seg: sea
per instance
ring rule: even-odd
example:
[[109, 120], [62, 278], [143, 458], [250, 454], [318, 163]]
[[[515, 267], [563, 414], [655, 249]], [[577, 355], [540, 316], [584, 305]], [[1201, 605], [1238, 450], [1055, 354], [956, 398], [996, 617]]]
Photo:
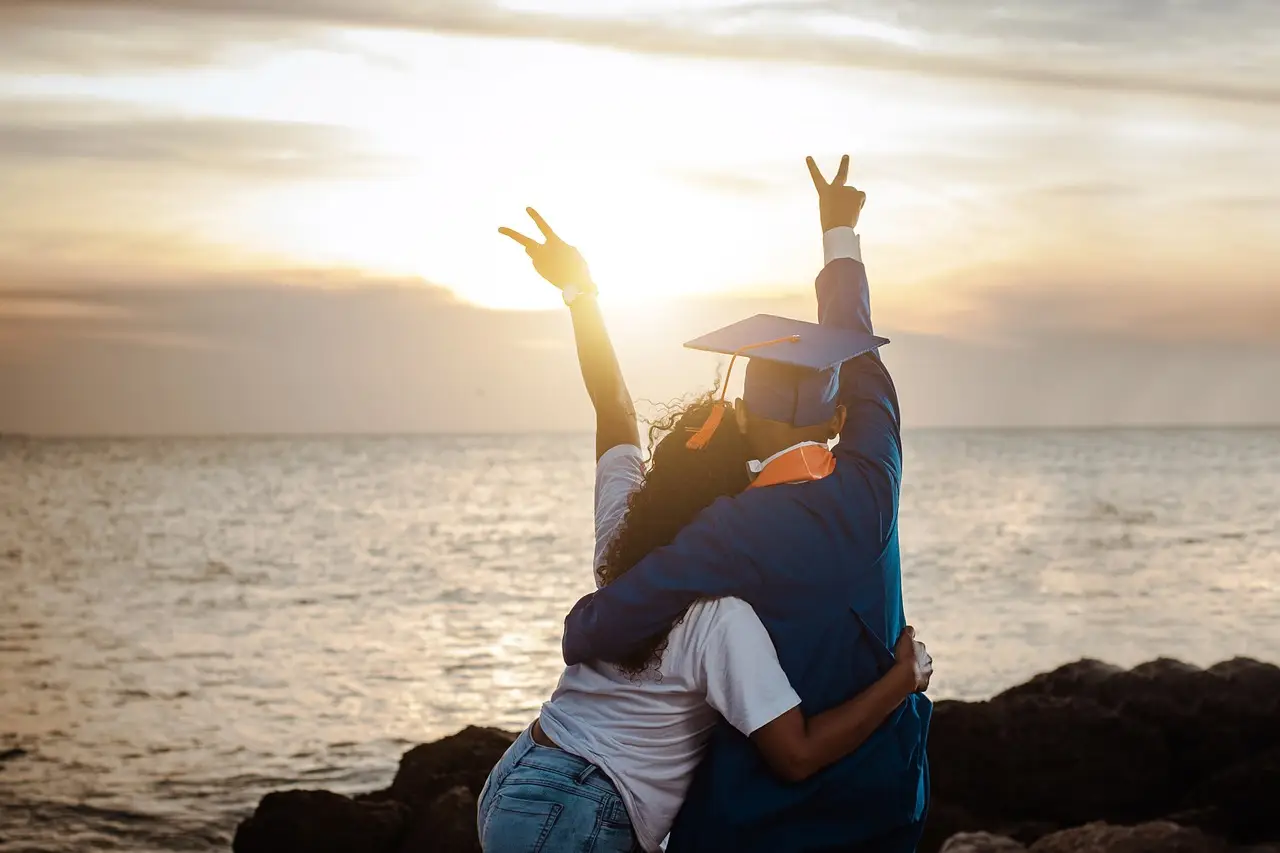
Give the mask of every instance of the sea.
[[[558, 680], [561, 619], [591, 581], [593, 450], [590, 435], [341, 438], [81, 440], [0, 439], [0, 851], [227, 850], [236, 825], [268, 790], [296, 787], [358, 792], [387, 785], [405, 749], [476, 723], [514, 729], [527, 723]], [[900, 526], [908, 616], [935, 657], [934, 698], [981, 699], [1057, 665], [1086, 656], [1129, 665], [1166, 655], [1204, 666], [1239, 654], [1280, 662], [1280, 429], [907, 432]]]

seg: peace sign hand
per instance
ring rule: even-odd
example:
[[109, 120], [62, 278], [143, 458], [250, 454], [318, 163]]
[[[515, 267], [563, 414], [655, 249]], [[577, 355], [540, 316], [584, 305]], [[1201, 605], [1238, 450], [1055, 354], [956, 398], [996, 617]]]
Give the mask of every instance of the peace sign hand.
[[537, 211], [530, 207], [526, 209], [546, 240], [543, 244], [510, 228], [499, 228], [499, 232], [522, 245], [532, 260], [535, 271], [548, 282], [561, 289], [573, 284], [584, 290], [594, 291], [588, 267], [580, 252], [560, 239]]
[[844, 155], [834, 179], [828, 184], [811, 156], [805, 159], [819, 198], [820, 214], [823, 233], [840, 226], [856, 227], [867, 195], [851, 186], [846, 186], [850, 159], [848, 155]]

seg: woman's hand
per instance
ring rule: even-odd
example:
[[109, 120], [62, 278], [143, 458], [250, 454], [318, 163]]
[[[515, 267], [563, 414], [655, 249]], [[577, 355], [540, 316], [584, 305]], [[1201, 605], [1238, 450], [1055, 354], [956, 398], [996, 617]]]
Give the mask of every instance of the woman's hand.
[[514, 230], [506, 227], [499, 228], [499, 232], [521, 244], [532, 260], [535, 271], [548, 282], [561, 289], [573, 285], [585, 291], [594, 292], [595, 288], [592, 282], [587, 264], [579, 251], [560, 239], [534, 208], [527, 208], [527, 212], [540, 230], [546, 242], [541, 243]]
[[907, 626], [900, 636], [894, 650], [896, 662], [895, 667], [903, 673], [904, 680], [909, 679], [914, 686], [913, 692], [923, 692], [927, 690], [933, 671], [932, 657], [927, 653], [925, 644], [916, 640], [914, 627]]

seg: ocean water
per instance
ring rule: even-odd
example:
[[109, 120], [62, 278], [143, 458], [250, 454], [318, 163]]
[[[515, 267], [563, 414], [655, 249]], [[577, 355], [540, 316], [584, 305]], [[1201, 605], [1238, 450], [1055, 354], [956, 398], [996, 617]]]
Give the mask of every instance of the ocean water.
[[[246, 440], [0, 441], [0, 850], [226, 850], [235, 825], [267, 790], [320, 786], [348, 792], [386, 785], [406, 747], [472, 724], [525, 725], [557, 680], [561, 617], [590, 587], [592, 455], [589, 435]], [[978, 699], [1068, 660], [1089, 655], [1128, 665], [1165, 654], [1203, 665], [1239, 654], [1280, 661], [1280, 430], [909, 432], [901, 525], [909, 617], [935, 654], [935, 696]]]

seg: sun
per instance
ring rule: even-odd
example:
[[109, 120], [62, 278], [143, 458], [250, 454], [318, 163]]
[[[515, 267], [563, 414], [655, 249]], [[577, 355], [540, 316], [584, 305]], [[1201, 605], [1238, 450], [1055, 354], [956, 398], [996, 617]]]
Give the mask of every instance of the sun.
[[[759, 283], [778, 267], [778, 248], [759, 239], [760, 221], [754, 211], [724, 205], [717, 199], [657, 175], [626, 189], [625, 196], [611, 202], [591, 180], [559, 180], [552, 186], [533, 187], [525, 204], [535, 205], [559, 235], [583, 253], [606, 303], [621, 308], [651, 305], [683, 298], [730, 292]], [[463, 299], [488, 308], [521, 310], [552, 307], [558, 298], [555, 289], [538, 278], [520, 245], [496, 233], [498, 226], [508, 226], [540, 240], [536, 227], [513, 197], [500, 214], [487, 209], [455, 216], [450, 257], [469, 256], [474, 262], [465, 265], [440, 257], [422, 257], [423, 277], [443, 281]]]

